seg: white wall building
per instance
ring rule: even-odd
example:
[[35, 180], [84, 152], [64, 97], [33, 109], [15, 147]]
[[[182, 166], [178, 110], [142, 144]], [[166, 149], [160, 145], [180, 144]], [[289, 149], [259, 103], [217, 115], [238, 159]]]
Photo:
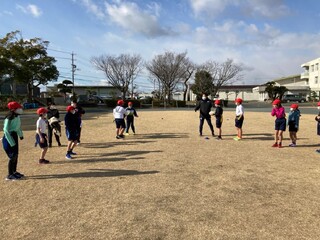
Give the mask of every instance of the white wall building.
[[301, 74], [301, 79], [302, 79], [309, 83], [308, 84], [310, 88], [311, 91], [314, 91], [318, 93], [319, 96], [320, 90], [320, 65], [320, 58], [318, 58], [303, 64], [300, 66], [305, 69], [304, 73]]

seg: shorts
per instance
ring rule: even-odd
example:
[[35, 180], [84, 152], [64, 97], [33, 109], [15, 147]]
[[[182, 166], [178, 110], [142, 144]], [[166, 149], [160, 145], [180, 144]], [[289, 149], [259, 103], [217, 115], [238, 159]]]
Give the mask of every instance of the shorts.
[[238, 117], [236, 117], [235, 122], [235, 127], [241, 129], [243, 124], [244, 118], [244, 116], [242, 116], [239, 120]]
[[286, 119], [284, 118], [277, 118], [275, 121], [275, 130], [280, 131], [278, 130], [282, 131], [285, 131], [286, 129]]
[[288, 124], [289, 128], [289, 132], [298, 132], [298, 127], [297, 129], [296, 125], [294, 121], [290, 121]]
[[117, 130], [119, 128], [126, 128], [125, 121], [124, 119], [115, 119], [116, 126]]
[[70, 141], [74, 141], [78, 140], [79, 136], [79, 135], [78, 131], [74, 130], [75, 131], [69, 131], [67, 128], [66, 131], [66, 136], [69, 142]]
[[218, 117], [217, 119], [216, 117], [216, 128], [221, 128], [223, 120], [223, 118], [222, 117]]
[[41, 133], [42, 138], [44, 139], [43, 143], [40, 142], [40, 138], [39, 134], [36, 134], [35, 139], [36, 137], [36, 143], [39, 144], [40, 148], [46, 148], [48, 147], [47, 136], [45, 133]]

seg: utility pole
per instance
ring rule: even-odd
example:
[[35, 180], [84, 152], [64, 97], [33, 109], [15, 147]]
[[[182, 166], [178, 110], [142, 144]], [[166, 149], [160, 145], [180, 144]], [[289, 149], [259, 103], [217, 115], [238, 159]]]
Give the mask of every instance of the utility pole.
[[72, 90], [72, 95], [74, 96], [75, 95], [74, 88], [74, 74], [76, 70], [76, 65], [74, 63], [74, 54], [72, 51], [71, 56], [72, 54], [72, 65], [71, 63], [72, 69], [72, 81], [73, 85]]

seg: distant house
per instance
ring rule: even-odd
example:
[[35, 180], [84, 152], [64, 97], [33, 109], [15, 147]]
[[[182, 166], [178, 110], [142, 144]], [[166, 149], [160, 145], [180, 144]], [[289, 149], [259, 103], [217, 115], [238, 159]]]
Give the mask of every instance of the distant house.
[[[88, 86], [74, 86], [74, 91], [76, 95], [94, 95], [98, 96], [102, 98], [111, 98], [109, 99], [115, 98], [115, 99], [122, 96], [121, 92], [119, 90], [112, 86], [97, 86], [92, 85]], [[55, 86], [47, 86], [47, 88], [46, 95], [50, 96], [51, 94], [49, 93], [58, 92], [57, 84], [53, 85]]]
[[[272, 80], [271, 81], [275, 82], [276, 87], [277, 86], [284, 86], [289, 90], [285, 93], [287, 94], [293, 94], [305, 97], [307, 97], [310, 92], [310, 87], [307, 80], [305, 79], [301, 79], [300, 75], [296, 74], [298, 75], [287, 76], [289, 77], [284, 77]], [[269, 99], [267, 92], [265, 92], [266, 87], [265, 83], [264, 85], [258, 86], [253, 89], [253, 90], [256, 94], [254, 95], [258, 96], [258, 101], [263, 101]]]
[[[249, 101], [258, 100], [258, 94], [254, 94], [256, 93], [252, 89], [256, 87], [256, 85], [225, 85], [220, 88], [216, 96], [210, 96], [213, 100], [213, 98], [226, 99], [233, 100], [238, 97], [244, 99], [242, 100]], [[189, 96], [191, 101], [195, 101], [197, 96], [195, 95], [191, 89], [192, 84], [191, 86], [190, 84], [189, 91]]]
[[[9, 80], [5, 80], [0, 83], [0, 95], [12, 95], [13, 93], [13, 82]], [[27, 85], [23, 83], [16, 83], [16, 95], [25, 96], [27, 96], [28, 92]], [[33, 93], [33, 97], [40, 97], [40, 88], [38, 87], [34, 87]]]

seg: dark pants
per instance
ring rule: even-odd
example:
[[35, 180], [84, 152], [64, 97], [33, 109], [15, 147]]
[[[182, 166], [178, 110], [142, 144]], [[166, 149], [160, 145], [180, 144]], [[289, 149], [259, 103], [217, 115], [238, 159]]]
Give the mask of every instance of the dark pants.
[[2, 140], [3, 147], [6, 153], [9, 158], [8, 167], [8, 174], [10, 175], [14, 174], [17, 170], [18, 158], [18, 152], [19, 148], [18, 143], [18, 136], [16, 132], [12, 132], [11, 135], [14, 140], [16, 144], [15, 145], [11, 147], [6, 138], [4, 136]]
[[214, 132], [213, 126], [211, 121], [211, 117], [205, 117], [207, 118], [201, 117], [200, 118], [200, 122], [199, 131], [201, 135], [202, 133], [203, 128], [204, 120], [206, 120], [210, 128], [212, 134], [213, 136]]
[[58, 145], [61, 145], [60, 140], [60, 135], [55, 132], [52, 131], [55, 129], [61, 133], [61, 127], [59, 123], [57, 122], [55, 123], [53, 124], [55, 125], [50, 126], [52, 125], [48, 124], [48, 142], [50, 147], [52, 145], [52, 141], [53, 135], [54, 134], [56, 141], [57, 141]]
[[126, 132], [127, 134], [130, 128], [130, 125], [133, 132], [134, 133], [135, 133], [134, 120], [134, 118], [132, 117], [127, 116], [127, 118], [126, 123], [127, 121], [126, 128]]

